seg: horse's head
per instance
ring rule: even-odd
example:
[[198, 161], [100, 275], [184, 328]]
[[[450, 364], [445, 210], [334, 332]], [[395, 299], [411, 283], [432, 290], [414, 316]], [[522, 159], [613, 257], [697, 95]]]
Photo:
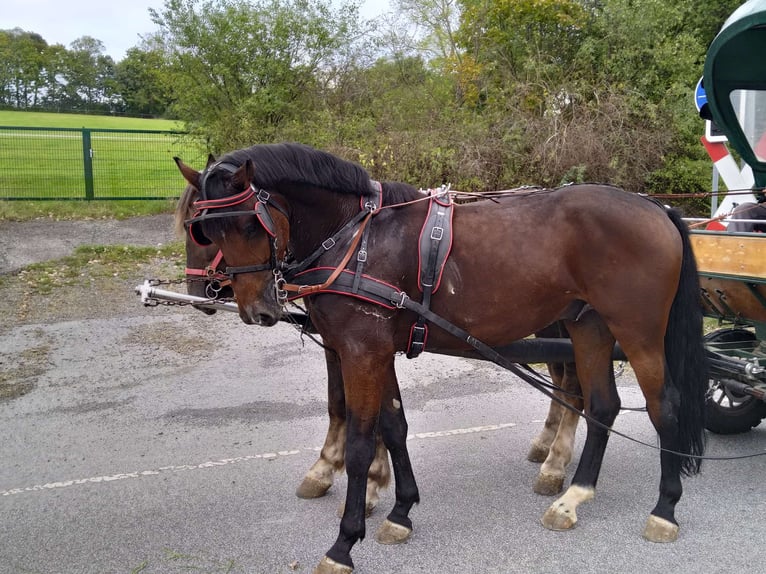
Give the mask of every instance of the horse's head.
[[187, 265], [191, 254], [196, 260], [205, 259], [209, 262], [215, 257], [219, 249], [226, 261], [225, 273], [230, 279], [232, 288], [237, 300], [241, 319], [246, 323], [270, 326], [277, 322], [282, 312], [281, 303], [277, 298], [276, 281], [281, 263], [284, 259], [289, 233], [289, 227], [285, 200], [253, 186], [254, 167], [249, 159], [239, 166], [225, 162], [210, 162], [203, 172], [197, 172], [176, 158], [176, 163], [187, 182], [199, 192], [199, 198], [191, 203], [192, 213], [184, 223], [188, 230], [187, 249]]
[[[221, 252], [214, 244], [200, 245], [186, 231], [184, 222], [195, 214], [193, 203], [199, 199], [199, 192], [192, 184], [188, 184], [179, 200], [175, 214], [175, 223], [176, 233], [185, 237], [186, 286], [188, 294], [209, 299], [216, 299], [233, 298], [233, 292], [224, 273], [226, 265]], [[209, 315], [216, 313], [216, 309], [192, 305], [197, 309]], [[208, 161], [208, 166], [215, 162], [215, 158], [211, 155]]]

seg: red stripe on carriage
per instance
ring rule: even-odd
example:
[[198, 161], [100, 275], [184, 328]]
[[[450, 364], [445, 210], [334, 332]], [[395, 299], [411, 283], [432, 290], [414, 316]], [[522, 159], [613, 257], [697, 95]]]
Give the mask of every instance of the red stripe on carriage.
[[728, 155], [730, 154], [726, 146], [723, 142], [709, 142], [706, 137], [702, 136], [701, 140], [708, 154], [714, 163], [716, 163]]
[[713, 221], [709, 223], [708, 223], [705, 229], [707, 230], [718, 231], [725, 231], [727, 230], [726, 226], [725, 226], [718, 221]]

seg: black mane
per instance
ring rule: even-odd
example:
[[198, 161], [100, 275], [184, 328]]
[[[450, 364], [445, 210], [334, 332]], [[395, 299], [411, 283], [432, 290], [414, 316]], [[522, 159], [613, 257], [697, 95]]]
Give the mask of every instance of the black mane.
[[[240, 166], [249, 158], [255, 166], [254, 184], [266, 190], [273, 189], [286, 182], [324, 188], [332, 191], [360, 196], [367, 196], [374, 192], [369, 173], [359, 165], [303, 144], [293, 143], [282, 143], [278, 144], [261, 144], [231, 152], [221, 157], [220, 162]], [[403, 202], [418, 197], [418, 192], [414, 187], [404, 184], [387, 184], [383, 185], [384, 205]]]

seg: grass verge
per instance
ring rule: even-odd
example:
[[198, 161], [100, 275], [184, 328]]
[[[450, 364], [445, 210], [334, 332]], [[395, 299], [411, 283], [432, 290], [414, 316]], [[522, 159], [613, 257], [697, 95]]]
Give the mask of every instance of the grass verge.
[[154, 215], [173, 212], [176, 204], [175, 198], [166, 200], [138, 201], [123, 200], [111, 201], [0, 201], [0, 221], [27, 221], [35, 219], [70, 220], [101, 219], [115, 219], [120, 220], [132, 217]]
[[175, 262], [175, 276], [168, 279], [178, 279], [183, 277], [184, 247], [183, 242], [175, 242], [159, 247], [117, 246], [79, 246], [72, 255], [61, 259], [29, 265], [17, 274], [0, 276], [0, 289], [12, 281], [21, 281], [29, 293], [37, 295], [51, 295], [57, 288], [79, 285], [86, 285], [93, 281], [104, 278], [114, 278], [129, 279], [136, 276], [137, 272], [149, 263], [158, 260], [169, 260]]

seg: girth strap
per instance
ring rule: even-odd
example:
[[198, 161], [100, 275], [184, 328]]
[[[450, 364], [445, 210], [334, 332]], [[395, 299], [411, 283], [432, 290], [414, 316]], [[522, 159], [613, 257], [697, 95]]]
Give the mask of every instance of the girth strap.
[[[432, 294], [438, 289], [445, 264], [450, 252], [452, 244], [452, 218], [454, 207], [451, 197], [448, 193], [437, 193], [431, 195], [428, 213], [420, 233], [419, 244], [419, 287], [422, 292], [422, 304], [425, 308], [429, 308]], [[406, 356], [410, 358], [416, 358], [425, 348], [428, 330], [425, 319], [421, 314], [412, 326]]]

